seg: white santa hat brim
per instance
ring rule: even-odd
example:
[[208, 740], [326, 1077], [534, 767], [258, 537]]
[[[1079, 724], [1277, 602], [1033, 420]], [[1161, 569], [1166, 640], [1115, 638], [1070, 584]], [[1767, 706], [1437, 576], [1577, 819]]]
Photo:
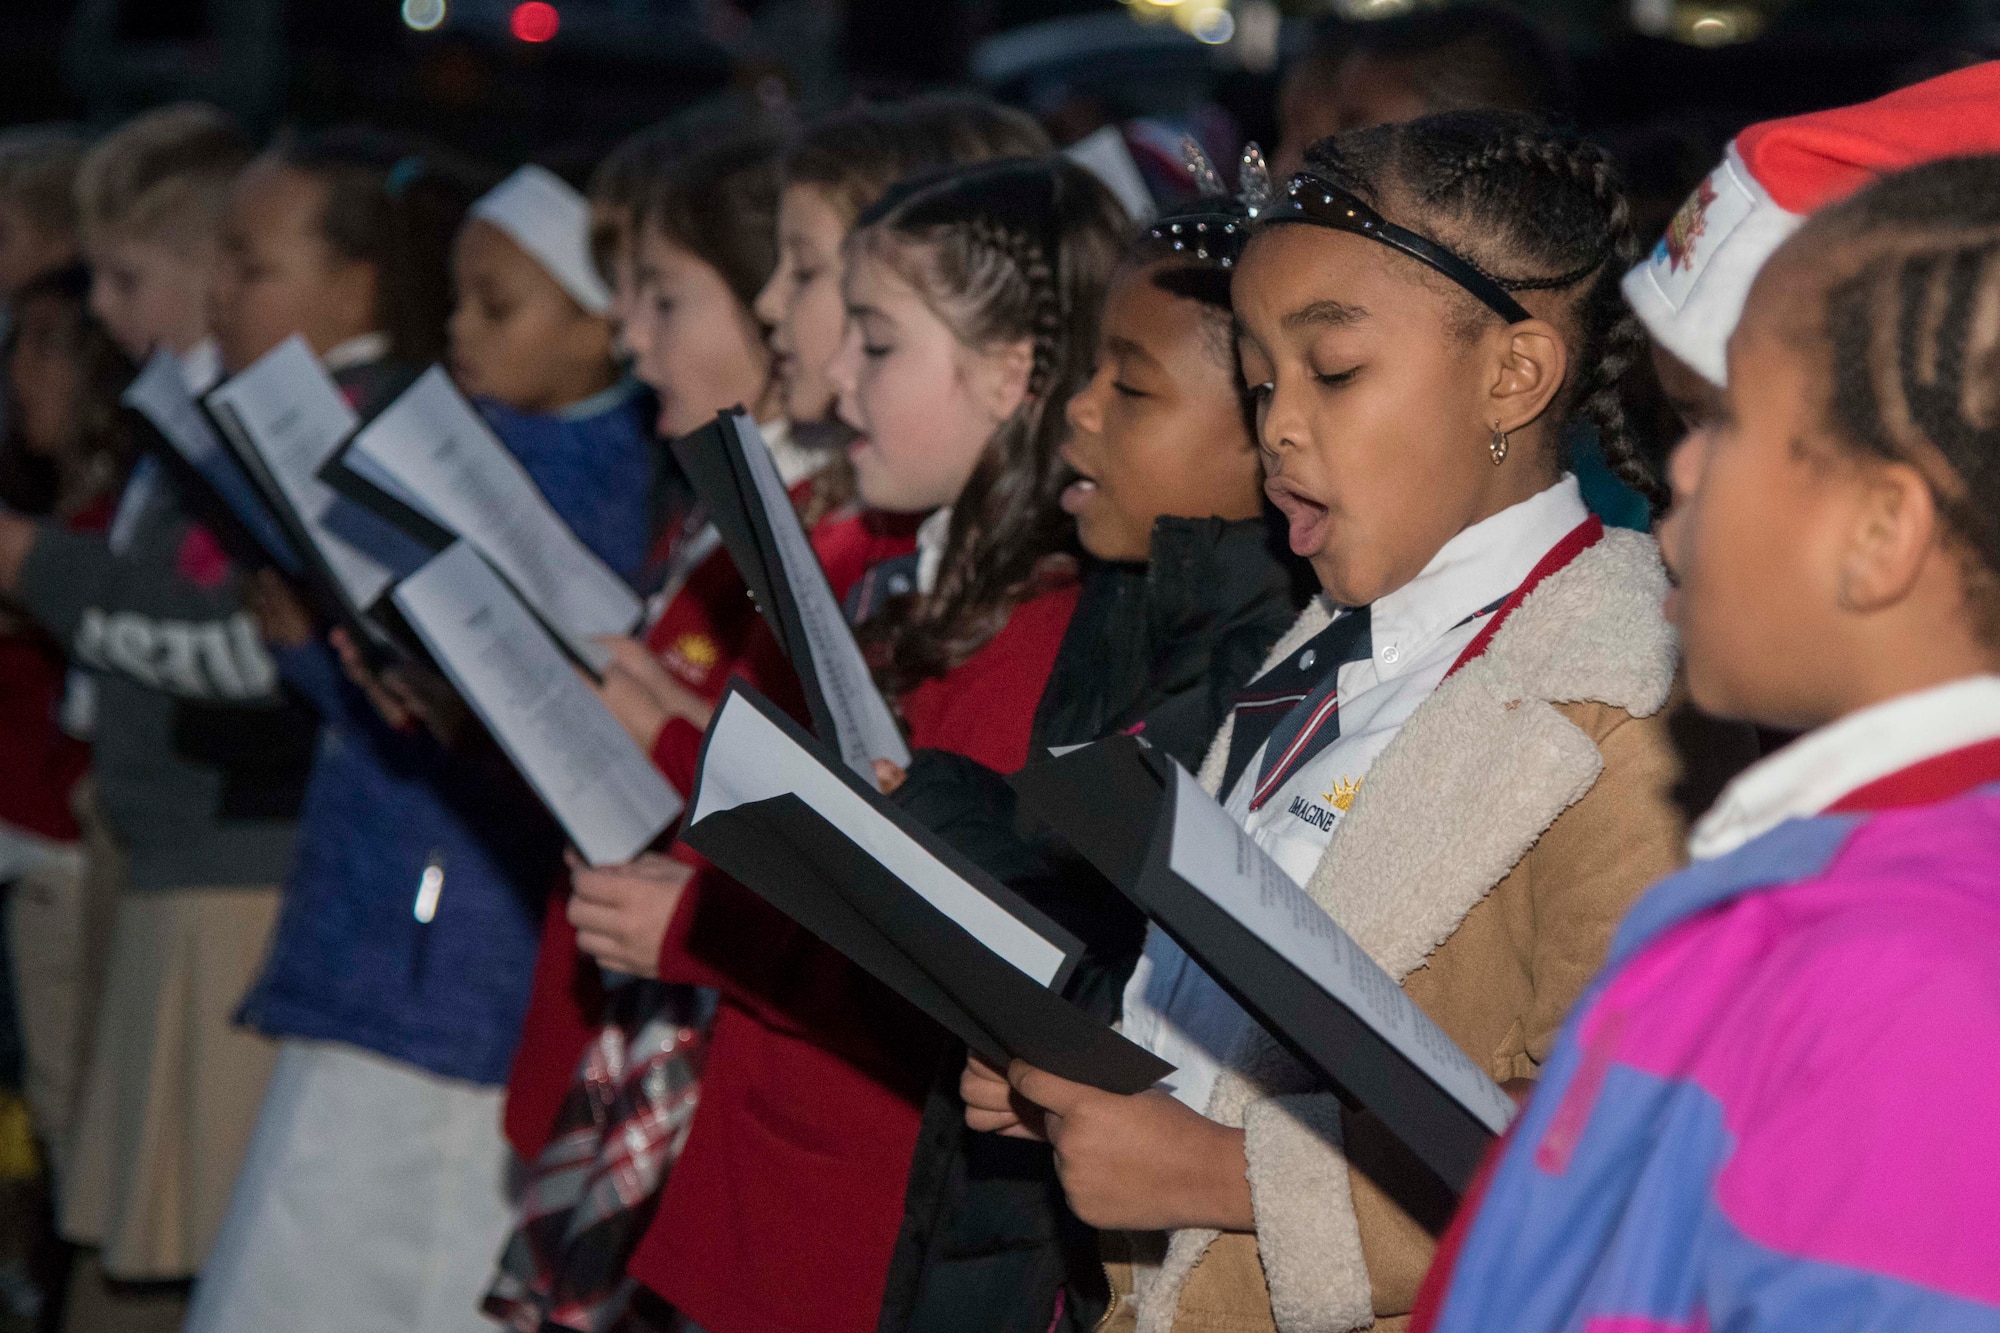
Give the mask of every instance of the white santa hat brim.
[[593, 264], [589, 251], [589, 205], [583, 196], [553, 173], [536, 165], [524, 166], [473, 204], [470, 215], [499, 229], [541, 265], [586, 312], [600, 316], [609, 309], [611, 294]]
[[1746, 167], [1733, 143], [1722, 161], [1676, 215], [1668, 231], [1645, 261], [1626, 274], [1622, 282], [1622, 293], [1658, 344], [1719, 387], [1726, 383], [1726, 343], [1741, 316], [1751, 286], [1765, 262], [1804, 221], [1804, 216], [1780, 207]]
[[1683, 206], [1648, 259], [1624, 278], [1622, 291], [1656, 342], [1718, 386], [1726, 384], [1726, 348], [1758, 270], [1811, 213], [1884, 175], [1930, 161], [1968, 154], [2000, 152], [2000, 61], [1988, 61], [1911, 85], [1871, 101], [1752, 125], [1735, 137], [1723, 161]]

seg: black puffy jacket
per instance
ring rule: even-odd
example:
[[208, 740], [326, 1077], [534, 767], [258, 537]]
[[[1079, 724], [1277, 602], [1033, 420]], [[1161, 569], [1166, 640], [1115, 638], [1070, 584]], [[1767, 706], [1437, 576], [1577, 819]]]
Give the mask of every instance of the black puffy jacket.
[[[1197, 765], [1233, 698], [1317, 587], [1307, 568], [1285, 551], [1283, 529], [1267, 516], [1247, 521], [1161, 519], [1155, 528], [1149, 564], [1092, 566], [1037, 712], [1030, 748], [1074, 744], [1141, 726], [1149, 741], [1190, 767]], [[1034, 1333], [1092, 1328], [1108, 1301], [1093, 1231], [1068, 1210], [1046, 1145], [968, 1131], [957, 1090], [965, 1049], [955, 1043], [933, 1080], [907, 1186], [905, 1215], [891, 1264], [878, 1333]], [[927, 751], [916, 755], [897, 803], [1082, 939], [1087, 951], [1065, 994], [1101, 1019], [1113, 1020], [1143, 942], [1144, 920], [1101, 876], [1059, 846], [1016, 827], [1012, 790], [1002, 777], [960, 756]]]

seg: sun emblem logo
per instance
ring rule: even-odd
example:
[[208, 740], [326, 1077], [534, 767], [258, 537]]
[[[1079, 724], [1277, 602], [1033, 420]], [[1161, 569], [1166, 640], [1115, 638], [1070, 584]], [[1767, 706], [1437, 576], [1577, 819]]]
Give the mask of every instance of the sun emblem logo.
[[1705, 178], [1694, 193], [1683, 204], [1670, 223], [1663, 241], [1669, 260], [1670, 271], [1677, 271], [1691, 264], [1696, 241], [1706, 230], [1708, 211], [1718, 196], [1712, 182]]
[[712, 666], [719, 660], [720, 652], [714, 642], [705, 635], [692, 633], [680, 636], [673, 645], [673, 650], [691, 664], [704, 669]]
[[1358, 792], [1362, 779], [1337, 779], [1331, 791], [1321, 793], [1322, 799], [1333, 808], [1344, 813], [1349, 810]]

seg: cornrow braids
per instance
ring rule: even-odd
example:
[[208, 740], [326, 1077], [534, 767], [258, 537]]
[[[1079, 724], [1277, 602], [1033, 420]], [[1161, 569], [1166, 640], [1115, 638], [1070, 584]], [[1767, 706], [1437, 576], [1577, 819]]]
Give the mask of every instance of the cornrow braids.
[[[1611, 158], [1599, 147], [1532, 114], [1488, 110], [1448, 112], [1324, 139], [1307, 152], [1307, 165], [1315, 174], [1359, 196], [1398, 222], [1442, 241], [1507, 291], [1553, 291], [1568, 298], [1552, 320], [1569, 335], [1573, 375], [1554, 405], [1558, 439], [1579, 419], [1595, 426], [1608, 467], [1658, 510], [1668, 499], [1659, 467], [1665, 451], [1664, 418], [1642, 327], [1620, 298], [1618, 280], [1640, 254], [1631, 208]], [[1495, 316], [1466, 295], [1459, 325], [1468, 335]]]
[[1033, 355], [1027, 395], [1012, 417], [996, 430], [953, 509], [937, 583], [928, 595], [895, 599], [862, 630], [880, 682], [891, 699], [962, 664], [1004, 627], [1014, 607], [1073, 569], [1073, 527], [1057, 504], [1065, 474], [1056, 451], [1066, 431], [1064, 408], [1089, 377], [1102, 302], [1122, 247], [1126, 216], [1108, 191], [1083, 169], [1059, 159], [1017, 159], [967, 167], [901, 184], [863, 214], [847, 244], [891, 263], [964, 344], [977, 349], [1028, 339]]
[[1948, 530], [1972, 557], [1974, 603], [1987, 639], [2000, 643], [2000, 156], [1935, 162], [1884, 180], [1814, 219], [1785, 249], [1826, 244], [1835, 254], [1835, 275], [1824, 290], [1823, 331], [1829, 363], [1828, 418], [1838, 439], [1862, 455], [1914, 464], [1930, 479]]

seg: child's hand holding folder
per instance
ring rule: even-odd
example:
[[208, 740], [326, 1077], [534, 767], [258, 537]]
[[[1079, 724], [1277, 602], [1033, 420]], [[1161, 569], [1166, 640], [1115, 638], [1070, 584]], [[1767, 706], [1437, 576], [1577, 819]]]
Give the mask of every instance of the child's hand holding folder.
[[1100, 1229], [1157, 1230], [1188, 1228], [1245, 1231], [1254, 1230], [1243, 1130], [1226, 1127], [1189, 1109], [1161, 1088], [1124, 1096], [1065, 1079], [1015, 1059], [1002, 1080], [992, 1066], [972, 1055], [960, 1082], [969, 1128], [1050, 1142], [1069, 1204], [1080, 1219]]
[[657, 978], [662, 943], [693, 871], [685, 863], [650, 852], [625, 865], [592, 869], [572, 851], [569, 856], [573, 890], [568, 909], [569, 922], [576, 929], [579, 948], [608, 970], [645, 978]]
[[705, 731], [715, 708], [675, 678], [639, 640], [623, 636], [601, 636], [594, 641], [609, 654], [609, 661], [595, 690], [607, 708], [642, 749], [651, 752], [663, 727], [675, 717], [683, 718], [698, 730]]

